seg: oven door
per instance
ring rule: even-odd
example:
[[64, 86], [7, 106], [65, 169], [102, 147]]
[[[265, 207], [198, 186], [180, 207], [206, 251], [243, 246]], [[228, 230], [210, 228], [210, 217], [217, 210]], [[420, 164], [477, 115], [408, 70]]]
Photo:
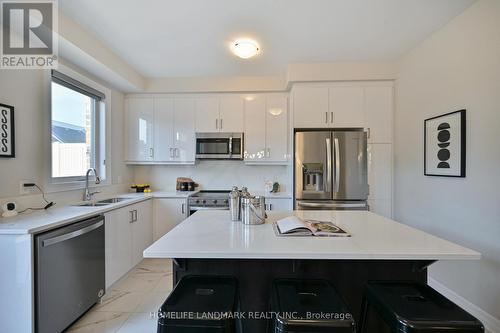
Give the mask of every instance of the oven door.
[[220, 206], [214, 207], [208, 207], [194, 206], [190, 206], [189, 209], [189, 217], [198, 211], [207, 210], [229, 210], [229, 207], [224, 207]]

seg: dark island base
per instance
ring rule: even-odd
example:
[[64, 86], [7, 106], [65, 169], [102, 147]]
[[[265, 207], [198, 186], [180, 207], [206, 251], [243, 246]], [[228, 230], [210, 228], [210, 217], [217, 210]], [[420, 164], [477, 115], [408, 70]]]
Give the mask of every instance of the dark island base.
[[[273, 279], [280, 278], [327, 279], [333, 283], [348, 305], [355, 320], [359, 322], [363, 289], [368, 280], [403, 280], [427, 283], [427, 267], [434, 261], [378, 260], [301, 260], [213, 259], [175, 259], [173, 266], [174, 286], [184, 275], [230, 275], [238, 278], [241, 307], [242, 312], [264, 312], [269, 310], [270, 290]], [[267, 320], [248, 319], [243, 321], [243, 332], [250, 333], [266, 332]], [[374, 316], [372, 312], [368, 319], [367, 333], [389, 332], [383, 323]]]

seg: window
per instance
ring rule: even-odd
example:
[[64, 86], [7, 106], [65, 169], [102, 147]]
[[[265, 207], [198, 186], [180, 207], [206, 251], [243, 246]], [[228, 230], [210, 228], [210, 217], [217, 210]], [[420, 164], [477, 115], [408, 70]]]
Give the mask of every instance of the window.
[[89, 168], [95, 168], [103, 180], [106, 175], [104, 159], [105, 155], [105, 139], [104, 94], [60, 72], [52, 71], [51, 94], [51, 177], [54, 182], [65, 182], [82, 180]]

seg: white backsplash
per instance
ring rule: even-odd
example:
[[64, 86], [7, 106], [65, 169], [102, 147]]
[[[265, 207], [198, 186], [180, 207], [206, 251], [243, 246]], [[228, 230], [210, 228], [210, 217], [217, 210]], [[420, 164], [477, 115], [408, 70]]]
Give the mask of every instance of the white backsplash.
[[221, 190], [228, 190], [233, 186], [245, 186], [254, 191], [263, 191], [265, 181], [280, 182], [281, 192], [291, 192], [291, 167], [286, 166], [254, 165], [246, 165], [240, 161], [217, 161], [207, 160], [197, 162], [196, 165], [180, 166], [171, 165], [147, 166], [136, 166], [134, 172], [134, 178], [136, 183], [151, 183], [153, 190], [175, 191], [176, 177], [187, 177], [191, 178], [200, 185], [198, 189]]

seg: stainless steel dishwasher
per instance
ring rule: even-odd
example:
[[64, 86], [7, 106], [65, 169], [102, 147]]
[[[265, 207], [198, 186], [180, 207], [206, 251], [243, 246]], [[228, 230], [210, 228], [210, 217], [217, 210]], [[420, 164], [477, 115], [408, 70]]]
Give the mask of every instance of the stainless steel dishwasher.
[[36, 235], [35, 240], [35, 260], [36, 279], [35, 284], [36, 310], [36, 333], [50, 333], [61, 332], [77, 319], [99, 300], [104, 293], [105, 287], [105, 248], [104, 217], [100, 215], [67, 226]]

